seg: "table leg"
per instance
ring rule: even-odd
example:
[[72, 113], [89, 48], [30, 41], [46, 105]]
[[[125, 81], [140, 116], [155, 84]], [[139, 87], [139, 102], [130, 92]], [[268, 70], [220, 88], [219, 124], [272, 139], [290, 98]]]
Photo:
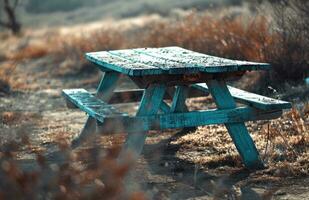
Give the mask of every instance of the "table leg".
[[189, 89], [187, 86], [177, 86], [176, 89], [173, 99], [172, 105], [171, 107], [171, 111], [172, 113], [179, 112], [187, 112], [188, 110], [188, 109], [185, 103], [186, 99], [188, 95]]
[[[160, 85], [151, 85], [146, 89], [145, 90], [138, 110], [136, 116], [142, 116], [153, 115], [157, 113], [160, 108], [161, 104], [163, 101], [164, 95], [166, 90], [166, 86], [162, 84], [158, 84]], [[137, 133], [128, 133], [124, 146], [120, 154], [120, 160], [122, 160], [126, 157], [128, 153], [132, 153], [133, 159], [136, 159], [142, 151], [145, 141], [147, 134], [146, 132], [139, 132]]]
[[[120, 73], [111, 71], [109, 72], [105, 72], [97, 89], [96, 96], [106, 102], [108, 102], [112, 96], [113, 92], [117, 85], [117, 83], [120, 77]], [[77, 138], [73, 140], [71, 145], [73, 149], [74, 148], [78, 147], [81, 143], [87, 139], [91, 139], [88, 137], [92, 137], [95, 135], [97, 126], [96, 123], [96, 119], [90, 117], [89, 116], [80, 134]]]
[[[244, 123], [229, 123], [225, 125], [237, 149], [241, 156], [246, 167], [250, 169], [260, 169], [264, 167], [264, 166], [260, 158], [254, 142], [250, 136], [246, 127]], [[225, 81], [210, 80], [206, 83], [213, 98], [216, 104], [219, 109], [226, 109], [235, 108], [236, 104], [227, 87]]]

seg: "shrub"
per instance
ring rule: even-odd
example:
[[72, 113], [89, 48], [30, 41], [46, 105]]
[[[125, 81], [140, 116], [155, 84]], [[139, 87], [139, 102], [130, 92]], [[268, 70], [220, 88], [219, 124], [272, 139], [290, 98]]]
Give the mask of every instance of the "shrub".
[[269, 61], [273, 67], [273, 73], [269, 75], [271, 79], [276, 82], [286, 81], [291, 82], [296, 82], [303, 81], [305, 77], [309, 76], [309, 51], [308, 53], [309, 45], [309, 2], [302, 0], [281, 0], [279, 1], [272, 1], [271, 7], [273, 12], [273, 22], [274, 22], [272, 31], [275, 38], [265, 51], [266, 61]]
[[[145, 199], [144, 194], [137, 192], [126, 191], [124, 183], [124, 179], [130, 167], [130, 163], [119, 164], [116, 159], [119, 151], [117, 148], [110, 149], [105, 153], [98, 146], [91, 149], [83, 149], [79, 151], [74, 151], [70, 150], [65, 142], [59, 142], [57, 150], [44, 155], [44, 152], [33, 152], [35, 159], [25, 165], [22, 160], [18, 159], [18, 152], [22, 150], [26, 151], [33, 148], [30, 143], [28, 138], [24, 136], [18, 140], [10, 142], [1, 146], [0, 153], [0, 199], [62, 199], [67, 200], [72, 199], [132, 199], [141, 200]], [[48, 154], [52, 154], [53, 158], [51, 161], [49, 158]]]
[[241, 17], [229, 18], [221, 18], [217, 19], [207, 15], [190, 14], [192, 15], [178, 21], [158, 22], [154, 24], [151, 24], [138, 36], [141, 46], [151, 46], [155, 47], [164, 46], [170, 46], [175, 45], [180, 46], [197, 51], [208, 54], [236, 59], [246, 59], [259, 61], [264, 60], [264, 55], [261, 50], [269, 43], [271, 35], [268, 32], [268, 24], [265, 18], [261, 17], [253, 18], [249, 19], [247, 24], [243, 21]]

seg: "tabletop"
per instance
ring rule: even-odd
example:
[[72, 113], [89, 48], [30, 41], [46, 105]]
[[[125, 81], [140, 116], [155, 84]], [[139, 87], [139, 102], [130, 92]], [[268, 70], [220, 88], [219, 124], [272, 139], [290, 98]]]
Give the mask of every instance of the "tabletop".
[[105, 51], [86, 53], [86, 58], [90, 61], [96, 64], [104, 71], [110, 70], [131, 76], [159, 75], [164, 74], [184, 74], [207, 73], [222, 73], [257, 70], [266, 70], [270, 69], [270, 65], [266, 63], [262, 63], [243, 61], [234, 60], [212, 56], [177, 47], [165, 47], [161, 48], [142, 48], [121, 50]]

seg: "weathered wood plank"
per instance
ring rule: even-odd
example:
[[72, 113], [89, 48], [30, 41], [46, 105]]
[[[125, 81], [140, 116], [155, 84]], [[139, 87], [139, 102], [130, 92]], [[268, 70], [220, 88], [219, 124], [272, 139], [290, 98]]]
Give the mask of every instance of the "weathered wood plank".
[[[97, 96], [106, 102], [108, 102], [112, 96], [113, 92], [117, 85], [118, 80], [119, 82], [120, 76], [121, 74], [115, 71], [109, 71], [104, 73], [101, 80], [99, 85], [98, 86], [96, 93], [94, 96]], [[89, 116], [81, 132], [77, 138], [74, 138], [71, 144], [71, 147], [74, 148], [78, 147], [81, 143], [87, 140], [94, 138], [93, 136], [95, 135], [97, 131], [96, 129], [97, 119], [93, 118], [94, 117]]]
[[130, 78], [142, 88], [151, 84], [164, 84], [168, 86], [187, 85], [205, 82], [206, 80], [210, 80], [214, 79], [219, 80], [223, 79], [232, 81], [241, 78], [244, 73], [244, 71], [239, 71], [241, 72], [235, 72], [213, 73], [204, 73], [198, 72], [199, 73], [170, 74], [149, 75], [139, 76], [134, 76]]
[[[240, 122], [241, 123], [224, 123], [244, 163], [247, 168], [254, 169], [259, 169], [264, 167], [264, 166], [259, 156], [259, 154], [253, 141], [249, 134], [245, 124]], [[231, 94], [230, 93], [225, 81], [219, 81], [213, 80], [206, 83], [208, 85], [210, 93], [214, 99], [216, 104], [219, 109], [229, 109], [236, 108], [236, 104]]]
[[188, 110], [185, 102], [189, 92], [189, 87], [185, 86], [177, 86], [176, 89], [173, 99], [172, 103], [171, 110], [172, 113], [179, 112], [187, 112]]
[[97, 64], [104, 72], [108, 69], [132, 76], [158, 75], [159, 74], [186, 74], [207, 73], [219, 73], [234, 72], [250, 70], [264, 70], [270, 68], [269, 64], [263, 63], [258, 63], [242, 61], [238, 61], [216, 57], [203, 54], [191, 51], [178, 47], [168, 47], [164, 48], [153, 48], [135, 49], [111, 51], [93, 52], [86, 54], [86, 58], [92, 62]]
[[183, 66], [193, 70], [196, 68], [203, 72], [215, 73], [235, 71], [252, 70], [270, 70], [270, 65], [266, 63], [260, 63], [244, 61], [234, 60], [217, 57], [204, 54], [188, 50], [183, 48], [177, 47], [166, 47], [164, 48], [148, 48], [132, 49], [135, 51], [158, 58], [162, 59], [162, 60], [178, 62], [180, 64], [176, 66], [178, 67]]
[[171, 107], [165, 102], [163, 100], [160, 106], [160, 110], [164, 113], [170, 113], [171, 111]]
[[[265, 110], [285, 109], [289, 109], [292, 107], [290, 102], [288, 102], [271, 98], [256, 94], [245, 91], [234, 87], [228, 86], [229, 91], [234, 98], [239, 102], [248, 105], [253, 106], [253, 107]], [[202, 84], [195, 84], [191, 86], [202, 91], [209, 92], [209, 90], [206, 84], [204, 83], [200, 83]]]
[[106, 51], [102, 51], [100, 52], [94, 52], [86, 53], [86, 59], [98, 65], [99, 67], [102, 71], [106, 71], [106, 69], [114, 70], [114, 71], [133, 76], [146, 75], [160, 74], [162, 70], [157, 68], [157, 67], [146, 65], [140, 62], [136, 62], [126, 58], [110, 53]]
[[276, 110], [268, 111], [264, 111], [248, 107], [239, 107], [241, 108], [223, 109], [217, 109], [197, 111], [187, 112], [172, 113], [141, 116], [132, 117], [128, 116], [126, 117], [106, 118], [104, 124], [99, 124], [101, 127], [102, 133], [121, 133], [128, 132], [133, 135], [136, 132], [141, 132], [151, 130], [159, 130], [179, 128], [193, 127], [216, 124], [236, 123], [249, 121], [273, 119], [281, 116], [282, 111]]
[[83, 89], [65, 89], [67, 90], [63, 90], [63, 95], [70, 101], [84, 111], [90, 116], [101, 122], [104, 122], [105, 117], [117, 117], [123, 116], [127, 115], [123, 113], [118, 111], [117, 109], [94, 96], [92, 95], [87, 91]]
[[[138, 110], [136, 116], [149, 116], [157, 114], [163, 101], [163, 98], [166, 91], [166, 86], [164, 85], [151, 85], [145, 90]], [[143, 148], [146, 138], [146, 132], [142, 131], [142, 132], [137, 131], [131, 132], [129, 129], [125, 131], [131, 133], [127, 135], [126, 141], [122, 150], [121, 155], [122, 156], [126, 156], [124, 155], [128, 153], [129, 150], [129, 153], [133, 153], [133, 156], [136, 157], [140, 154]], [[133, 127], [134, 126], [138, 124], [132, 123]]]
[[128, 50], [123, 50], [109, 51], [109, 53], [125, 58], [134, 62], [135, 63], [142, 63], [145, 65], [150, 66], [161, 69], [162, 71], [166, 70], [168, 71], [173, 69], [174, 68], [182, 68], [187, 67], [189, 66], [185, 63], [181, 63], [160, 58], [155, 57], [145, 54], [138, 52], [140, 51], [136, 51], [133, 49], [126, 49]]

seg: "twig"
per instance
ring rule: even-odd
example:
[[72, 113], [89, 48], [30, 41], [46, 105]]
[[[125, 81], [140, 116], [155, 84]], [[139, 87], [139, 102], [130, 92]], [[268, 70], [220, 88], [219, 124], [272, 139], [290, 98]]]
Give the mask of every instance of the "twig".
[[268, 150], [268, 146], [270, 139], [270, 133], [269, 128], [270, 126], [268, 122], [267, 129], [267, 138], [266, 145], [263, 158], [263, 162], [265, 162], [267, 151]]

